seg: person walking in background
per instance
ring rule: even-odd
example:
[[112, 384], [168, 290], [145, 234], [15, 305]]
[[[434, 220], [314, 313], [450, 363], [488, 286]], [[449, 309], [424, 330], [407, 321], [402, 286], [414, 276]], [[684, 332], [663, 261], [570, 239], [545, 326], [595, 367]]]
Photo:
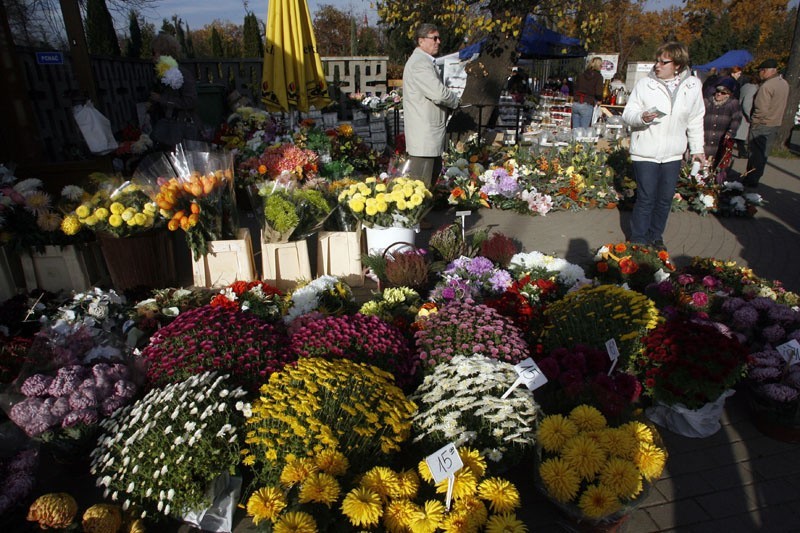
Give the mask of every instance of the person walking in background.
[[780, 126], [787, 103], [789, 92], [789, 85], [781, 76], [777, 69], [777, 61], [773, 59], [767, 59], [759, 65], [759, 76], [762, 81], [753, 101], [753, 106], [750, 116], [751, 121], [749, 143], [750, 154], [743, 183], [748, 187], [757, 187], [764, 171], [771, 146]]
[[749, 154], [747, 145], [750, 131], [750, 116], [752, 109], [754, 97], [758, 89], [758, 84], [749, 77], [744, 75], [740, 79], [741, 83], [740, 96], [739, 100], [742, 113], [742, 119], [735, 135], [735, 139], [739, 158], [748, 158]]
[[429, 188], [441, 172], [447, 121], [448, 109], [456, 109], [460, 101], [458, 95], [446, 87], [440, 79], [434, 60], [439, 51], [440, 35], [438, 28], [434, 24], [423, 23], [415, 31], [417, 46], [405, 65], [403, 75], [403, 102], [406, 151], [409, 157], [409, 175], [422, 180]]
[[631, 219], [630, 241], [665, 249], [663, 236], [688, 142], [692, 160], [705, 165], [703, 123], [705, 108], [702, 96], [702, 83], [689, 71], [689, 54], [685, 45], [670, 41], [658, 47], [655, 64], [649, 75], [636, 83], [623, 111], [623, 119], [632, 129], [630, 148], [634, 176], [637, 186], [636, 199]]
[[704, 134], [704, 150], [706, 159], [712, 158], [715, 174], [725, 169], [730, 165], [731, 151], [734, 143], [733, 139], [742, 119], [741, 109], [738, 101], [733, 95], [734, 89], [737, 85], [735, 80], [730, 77], [719, 79], [719, 84], [715, 89], [714, 95], [705, 99]]
[[574, 98], [572, 108], [572, 127], [575, 128], [581, 127], [586, 128], [591, 126], [594, 109], [594, 106], [602, 101], [604, 84], [604, 80], [601, 73], [602, 61], [601, 57], [594, 57], [589, 62], [585, 71], [578, 76], [574, 85]]

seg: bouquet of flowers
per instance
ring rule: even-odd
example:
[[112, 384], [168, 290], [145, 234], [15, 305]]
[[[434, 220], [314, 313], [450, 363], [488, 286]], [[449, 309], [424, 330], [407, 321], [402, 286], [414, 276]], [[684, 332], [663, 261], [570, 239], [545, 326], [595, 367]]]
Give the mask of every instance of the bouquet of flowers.
[[286, 142], [267, 147], [261, 155], [250, 158], [241, 164], [240, 168], [246, 170], [255, 170], [259, 179], [269, 181], [279, 180], [300, 182], [316, 177], [318, 169], [318, 154], [311, 150], [301, 148], [290, 142]]
[[437, 364], [450, 361], [457, 355], [465, 355], [480, 354], [489, 358], [515, 364], [528, 357], [528, 348], [519, 329], [507, 318], [488, 306], [467, 299], [463, 301], [455, 300], [445, 305], [437, 312], [431, 314], [419, 322], [419, 330], [415, 332], [416, 345], [422, 364], [423, 373], [428, 374], [432, 372]]
[[621, 242], [621, 243], [603, 245], [595, 254], [592, 276], [602, 283], [627, 284], [631, 289], [643, 292], [649, 284], [661, 282], [669, 278], [670, 274], [676, 269], [671, 262], [668, 252], [641, 245]]
[[635, 376], [618, 370], [610, 371], [612, 363], [607, 352], [581, 345], [570, 348], [558, 348], [536, 362], [548, 379], [548, 383], [534, 391], [534, 396], [540, 403], [545, 412], [566, 414], [581, 403], [596, 406], [607, 417], [619, 420], [629, 415], [638, 400], [642, 390], [641, 385]]
[[178, 62], [172, 57], [168, 55], [161, 55], [155, 65], [156, 75], [159, 80], [163, 85], [176, 90], [180, 89], [183, 85], [184, 79], [179, 67]]
[[349, 124], [341, 124], [336, 129], [328, 130], [331, 143], [330, 152], [331, 162], [347, 162], [356, 171], [368, 174], [375, 174], [383, 162], [378, 152], [374, 150], [365, 142], [355, 134], [353, 127]]
[[422, 181], [401, 177], [391, 180], [380, 178], [368, 177], [365, 181], [352, 185], [340, 193], [338, 199], [339, 203], [347, 206], [356, 218], [366, 227], [398, 227], [411, 228], [416, 227], [432, 206], [432, 195]]
[[238, 444], [240, 419], [234, 409], [234, 402], [246, 394], [242, 389], [229, 388], [224, 375], [206, 372], [160, 389], [154, 389], [136, 403], [121, 410], [101, 424], [104, 431], [91, 455], [91, 472], [97, 479], [97, 485], [104, 489], [104, 497], [121, 502], [124, 510], [132, 506], [140, 507], [142, 519], [149, 514], [179, 517], [191, 510], [198, 511], [210, 505], [206, 489], [220, 474], [232, 473], [239, 461]]
[[800, 427], [800, 365], [794, 364], [792, 360], [787, 361], [777, 350], [767, 350], [759, 352], [751, 353], [747, 358], [747, 381], [749, 392], [749, 403], [756, 413], [758, 418], [771, 423], [792, 428]]
[[327, 316], [305, 322], [305, 324], [293, 331], [290, 340], [291, 351], [299, 358], [346, 358], [361, 363], [373, 365], [392, 374], [402, 388], [413, 383], [419, 362], [407, 339], [400, 330], [378, 317], [359, 314], [353, 315]]
[[111, 338], [110, 333], [121, 337], [130, 313], [130, 308], [124, 296], [116, 293], [113, 289], [105, 290], [96, 287], [83, 292], [75, 293], [72, 298], [59, 307], [56, 314], [51, 317], [51, 327], [59, 333], [81, 326], [88, 328], [95, 338], [97, 344], [113, 344], [117, 340]]
[[549, 306], [545, 312], [548, 323], [545, 327], [543, 338], [544, 345], [548, 351], [563, 347], [569, 347], [582, 344], [599, 349], [605, 347], [608, 340], [614, 339], [619, 352], [618, 369], [627, 370], [629, 361], [642, 351], [641, 338], [649, 331], [656, 327], [659, 321], [659, 313], [654, 303], [640, 293], [612, 285], [602, 285], [594, 288], [586, 287], [568, 294], [563, 298]]
[[718, 209], [719, 193], [720, 187], [716, 182], [716, 178], [707, 165], [695, 175], [691, 176], [691, 165], [686, 164], [682, 167], [672, 205], [672, 211], [683, 211], [688, 209], [698, 213], [703, 216], [709, 213], [716, 213]]
[[667, 458], [666, 449], [661, 445], [658, 433], [648, 425], [635, 421], [616, 426], [609, 426], [601, 413], [592, 406], [580, 405], [573, 409], [568, 416], [556, 414], [545, 417], [539, 425], [537, 437], [542, 449], [537, 482], [546, 495], [568, 514], [587, 519], [594, 525], [611, 522], [633, 509], [646, 495], [645, 488], [661, 477]]
[[710, 314], [716, 314], [720, 305], [730, 295], [731, 289], [725, 286], [722, 280], [711, 274], [701, 276], [691, 273], [694, 269], [686, 268], [674, 274], [669, 278], [651, 287], [645, 292], [668, 314], [683, 313], [692, 318], [709, 319]]
[[179, 144], [174, 152], [151, 158], [140, 164], [132, 179], [158, 206], [161, 216], [168, 220], [167, 227], [170, 231], [184, 230], [187, 242], [195, 260], [207, 254], [209, 241], [224, 239], [233, 239], [237, 228], [233, 192], [233, 163], [231, 153], [224, 151], [187, 151]]
[[447, 266], [441, 274], [441, 279], [431, 293], [430, 299], [438, 303], [445, 303], [456, 300], [462, 301], [468, 299], [480, 302], [485, 296], [496, 296], [505, 292], [510, 286], [512, 282], [512, 275], [506, 270], [498, 267], [488, 258], [481, 256], [473, 258], [462, 256]]
[[149, 342], [149, 337], [157, 330], [173, 321], [180, 313], [209, 304], [214, 295], [211, 290], [204, 288], [185, 289], [181, 288], [154, 289], [151, 297], [140, 301], [136, 304], [130, 314], [130, 319], [133, 324], [128, 331], [127, 339], [128, 345], [134, 347]]
[[503, 395], [517, 379], [517, 374], [511, 364], [476, 354], [472, 355], [457, 355], [451, 361], [438, 364], [409, 398], [420, 407], [414, 418], [414, 443], [421, 443], [424, 452], [430, 453], [451, 442], [476, 448], [492, 463], [510, 466], [519, 461], [526, 452], [533, 450], [536, 424], [542, 412], [528, 390], [523, 387], [516, 388], [509, 397], [502, 399]]
[[716, 400], [739, 381], [744, 372], [747, 353], [743, 345], [709, 325], [676, 319], [660, 325], [643, 338], [644, 350], [632, 359], [632, 369], [643, 382], [645, 394], [666, 405], [682, 404], [691, 409], [697, 409], [708, 403]]
[[744, 187], [742, 183], [738, 181], [725, 181], [722, 185], [718, 199], [718, 207], [717, 214], [724, 216], [741, 216], [752, 217], [757, 213], [758, 207], [764, 205], [764, 200], [762, 196], [756, 193], [744, 193]]
[[275, 182], [262, 182], [257, 185], [258, 194], [263, 200], [263, 218], [258, 219], [262, 223], [263, 235], [267, 242], [281, 242], [303, 240], [320, 229], [331, 212], [332, 208], [321, 191], [311, 188], [296, 187], [294, 182], [283, 183], [275, 180]]
[[517, 280], [527, 276], [533, 279], [552, 279], [557, 283], [559, 291], [562, 295], [587, 285], [591, 285], [591, 281], [587, 278], [583, 268], [565, 260], [536, 251], [515, 254], [510, 260], [508, 268]]
[[247, 448], [242, 451], [244, 465], [252, 466], [258, 483], [276, 483], [286, 465], [293, 459], [309, 458], [326, 449], [334, 450], [344, 454], [350, 463], [365, 469], [399, 451], [401, 444], [410, 436], [411, 416], [416, 408], [395, 384], [392, 375], [373, 366], [342, 359], [300, 358], [295, 366], [287, 366], [282, 371], [274, 373], [260, 389], [260, 396], [252, 406], [244, 406], [248, 432], [245, 440]]
[[229, 309], [252, 313], [261, 318], [271, 322], [277, 322], [283, 317], [286, 303], [283, 294], [279, 289], [261, 281], [238, 281], [221, 290], [211, 301], [209, 305], [223, 307]]
[[796, 294], [785, 289], [780, 281], [763, 279], [755, 275], [750, 268], [738, 266], [735, 261], [723, 261], [712, 258], [704, 258], [694, 257], [690, 266], [682, 271], [701, 278], [707, 275], [712, 275], [722, 283], [722, 290], [732, 295], [750, 299], [757, 297], [766, 297], [784, 305], [793, 306], [800, 304], [800, 297]]
[[299, 317], [315, 313], [331, 315], [347, 314], [355, 305], [355, 300], [351, 288], [336, 276], [321, 276], [306, 284], [297, 287], [289, 294], [289, 304], [287, 313], [284, 317], [284, 321], [289, 324]]
[[160, 386], [185, 379], [193, 374], [200, 374], [210, 369], [220, 370], [230, 374], [227, 379], [233, 384], [254, 391], [272, 374], [294, 359], [286, 349], [288, 341], [283, 323], [272, 324], [253, 314], [222, 306], [209, 305], [181, 313], [173, 322], [157, 331], [152, 337], [150, 343], [142, 352], [142, 357], [148, 362], [147, 379], [152, 386]]
[[129, 181], [121, 182], [112, 178], [103, 180], [97, 192], [79, 205], [76, 209], [64, 217], [60, 227], [66, 235], [72, 235], [84, 229], [111, 234], [117, 237], [126, 237], [158, 227], [163, 226], [163, 219], [158, 216], [158, 209], [156, 205], [139, 186]]
[[406, 331], [415, 318], [423, 302], [422, 298], [418, 292], [407, 287], [390, 287], [374, 295], [372, 299], [364, 303], [359, 310], [360, 315], [377, 316], [386, 322], [394, 325], [401, 331]]
[[438, 188], [442, 189], [448, 193], [447, 203], [451, 205], [459, 205], [469, 208], [490, 207], [488, 195], [482, 191], [479, 177], [486, 170], [479, 162], [471, 162], [464, 158], [460, 158], [453, 161], [451, 165], [446, 168], [442, 180], [437, 184]]

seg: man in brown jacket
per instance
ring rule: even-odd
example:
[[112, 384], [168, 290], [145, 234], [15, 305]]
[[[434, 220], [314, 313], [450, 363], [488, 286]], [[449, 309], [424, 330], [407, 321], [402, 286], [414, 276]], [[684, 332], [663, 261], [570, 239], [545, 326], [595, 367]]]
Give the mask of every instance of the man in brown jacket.
[[778, 73], [776, 59], [767, 59], [759, 65], [759, 76], [762, 82], [754, 98], [750, 120], [751, 124], [749, 141], [751, 153], [747, 165], [747, 172], [743, 182], [746, 187], [757, 187], [765, 168], [772, 142], [777, 134], [782, 121], [789, 93], [789, 85]]

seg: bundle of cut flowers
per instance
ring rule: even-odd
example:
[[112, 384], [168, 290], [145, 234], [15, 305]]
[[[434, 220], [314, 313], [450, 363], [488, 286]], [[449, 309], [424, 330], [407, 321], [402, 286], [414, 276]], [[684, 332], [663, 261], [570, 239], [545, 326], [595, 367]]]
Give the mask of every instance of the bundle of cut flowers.
[[155, 202], [136, 184], [107, 176], [101, 182], [97, 192], [80, 203], [73, 211], [66, 215], [61, 223], [61, 230], [67, 235], [73, 235], [79, 231], [86, 230], [110, 234], [116, 237], [126, 237], [164, 226], [163, 219], [158, 216], [158, 209]]
[[419, 364], [416, 353], [411, 347], [408, 338], [397, 328], [378, 317], [359, 314], [354, 315], [326, 316], [308, 321], [291, 333], [290, 348], [297, 358], [343, 358], [375, 366], [392, 374], [403, 389], [413, 383]]
[[632, 289], [643, 293], [648, 285], [666, 280], [675, 269], [670, 260], [668, 252], [637, 244], [621, 243], [603, 245], [595, 254], [592, 276], [601, 283], [618, 284], [625, 284]]
[[740, 340], [758, 349], [766, 349], [773, 348], [792, 339], [800, 339], [800, 312], [797, 308], [778, 303], [769, 297], [756, 297], [748, 300], [737, 297], [732, 297], [724, 300], [720, 307], [719, 320], [728, 326], [740, 336]]
[[155, 66], [156, 74], [159, 80], [162, 84], [175, 90], [179, 89], [182, 87], [184, 80], [183, 75], [179, 68], [178, 62], [172, 57], [168, 55], [160, 55]]
[[690, 318], [695, 317], [702, 319], [707, 319], [718, 310], [720, 305], [730, 293], [730, 289], [726, 288], [721, 280], [712, 275], [706, 275], [701, 278], [682, 269], [680, 273], [673, 274], [670, 278], [649, 287], [646, 292], [667, 315], [682, 313]]
[[230, 388], [225, 376], [212, 372], [206, 372], [160, 389], [153, 389], [139, 401], [119, 411], [100, 425], [104, 431], [91, 455], [91, 472], [96, 478], [97, 486], [104, 489], [104, 497], [122, 503], [123, 511], [134, 505], [142, 509], [141, 518], [151, 514], [179, 517], [191, 510], [198, 511], [210, 505], [207, 487], [220, 475], [234, 470], [239, 461], [238, 442], [241, 421], [234, 408], [234, 403], [247, 393], [238, 388]]
[[[236, 152], [238, 161], [242, 161], [262, 153], [267, 146], [274, 142], [279, 131], [278, 124], [266, 110], [245, 106], [240, 106], [227, 118], [227, 122], [223, 124], [218, 135], [220, 143], [226, 148]], [[246, 178], [239, 172], [239, 177]]]
[[467, 208], [490, 207], [488, 194], [481, 189], [481, 182], [479, 178], [486, 169], [478, 162], [471, 162], [465, 158], [460, 158], [455, 160], [446, 168], [443, 176], [437, 185], [437, 189], [444, 191], [447, 195], [447, 204], [463, 206]]
[[0, 516], [21, 503], [29, 496], [36, 484], [35, 474], [39, 464], [39, 453], [33, 449], [24, 449], [0, 462]]
[[79, 439], [102, 419], [112, 415], [115, 411], [131, 402], [139, 389], [128, 366], [121, 364], [97, 363], [89, 366], [71, 365], [62, 367], [53, 375], [38, 373], [32, 375], [23, 381], [18, 391], [26, 398], [12, 405], [8, 417], [29, 436], [48, 441], [54, 438]]
[[759, 194], [754, 192], [744, 193], [744, 185], [738, 181], [724, 181], [720, 189], [717, 204], [717, 214], [721, 216], [728, 216], [751, 217], [757, 213], [759, 207], [764, 205], [764, 198]]
[[358, 313], [365, 315], [376, 316], [395, 326], [402, 331], [406, 331], [414, 321], [423, 303], [422, 298], [418, 292], [408, 287], [388, 287], [381, 292], [373, 295], [372, 299], [364, 303]]
[[253, 467], [257, 483], [276, 483], [285, 465], [293, 459], [311, 457], [327, 449], [333, 449], [345, 455], [351, 464], [367, 468], [398, 452], [402, 443], [409, 438], [411, 427], [411, 418], [417, 406], [407, 399], [400, 388], [396, 386], [392, 375], [373, 366], [344, 359], [327, 360], [318, 358], [298, 359], [296, 366], [288, 366], [272, 375], [259, 391], [260, 396], [252, 406], [243, 406], [247, 426], [246, 448], [242, 452], [244, 465]]
[[311, 150], [301, 148], [290, 142], [286, 142], [267, 147], [262, 154], [251, 158], [245, 161], [240, 165], [240, 169], [249, 170], [255, 170], [257, 174], [255, 179], [271, 181], [280, 179], [286, 181], [302, 181], [314, 178], [318, 170], [318, 154]]
[[697, 409], [717, 399], [740, 380], [744, 373], [747, 352], [744, 346], [712, 326], [676, 318], [660, 325], [642, 339], [645, 349], [632, 360], [632, 369], [643, 383], [645, 393], [656, 401], [669, 405], [682, 404], [690, 409]]
[[130, 313], [130, 308], [124, 295], [120, 295], [112, 289], [105, 290], [95, 287], [85, 291], [76, 293], [59, 308], [57, 313], [51, 317], [51, 327], [57, 329], [67, 326], [75, 327], [79, 325], [88, 328], [93, 334], [98, 335], [102, 332], [121, 335]]
[[544, 318], [544, 311], [548, 304], [560, 298], [558, 284], [551, 279], [532, 279], [528, 274], [518, 280], [514, 280], [505, 292], [497, 296], [490, 296], [485, 299], [485, 304], [496, 310], [502, 315], [512, 320], [517, 327], [522, 331], [527, 342], [532, 346], [538, 345], [539, 338], [545, 323]]
[[254, 391], [272, 374], [294, 360], [289, 350], [285, 327], [281, 322], [271, 323], [254, 314], [224, 307], [208, 305], [182, 313], [173, 322], [157, 331], [151, 338], [150, 344], [140, 354], [147, 363], [147, 379], [150, 386], [157, 387], [170, 383], [184, 380], [190, 376], [212, 370], [223, 371], [229, 374], [228, 381], [235, 386], [241, 386], [250, 391]]
[[358, 220], [366, 227], [371, 228], [375, 227], [382, 228], [395, 227], [412, 228], [418, 225], [422, 219], [432, 206], [433, 196], [422, 181], [403, 177], [399, 177], [391, 180], [382, 178], [369, 177], [364, 181], [352, 185], [340, 193], [338, 199], [339, 203], [347, 207]]
[[512, 282], [511, 274], [506, 270], [498, 267], [488, 258], [481, 256], [473, 258], [462, 256], [449, 264], [440, 274], [441, 279], [431, 292], [430, 299], [438, 303], [447, 303], [453, 301], [463, 301], [467, 299], [475, 301], [481, 301], [488, 296], [496, 296], [505, 292], [510, 286]]
[[330, 154], [332, 161], [346, 161], [357, 171], [366, 174], [375, 174], [383, 163], [379, 153], [371, 148], [368, 144], [355, 133], [353, 127], [349, 124], [340, 124], [337, 128], [326, 132], [329, 136], [331, 141]]
[[271, 322], [278, 322], [284, 316], [285, 301], [283, 293], [277, 288], [263, 281], [237, 281], [223, 289], [210, 301], [210, 305], [222, 307], [229, 309], [252, 313], [261, 318]]
[[419, 330], [415, 332], [416, 345], [423, 372], [428, 375], [438, 363], [449, 361], [457, 355], [481, 354], [492, 359], [515, 364], [528, 357], [528, 348], [520, 330], [511, 321], [490, 307], [468, 299], [463, 301], [453, 301], [443, 306], [437, 312], [430, 314], [423, 320], [419, 321]]
[[643, 295], [637, 292], [613, 285], [601, 285], [597, 287], [586, 287], [570, 293], [547, 308], [544, 314], [548, 322], [543, 335], [543, 344], [548, 351], [558, 348], [582, 344], [595, 348], [604, 348], [609, 340], [613, 339], [619, 350], [618, 370], [626, 370], [632, 358], [642, 351], [641, 338], [658, 324], [660, 316], [655, 304]]
[[308, 283], [299, 285], [289, 295], [289, 308], [283, 320], [290, 325], [294, 320], [304, 315], [314, 314], [329, 315], [337, 315], [346, 314], [355, 308], [355, 299], [351, 288], [344, 282], [335, 276], [323, 275]]
[[557, 283], [558, 292], [562, 295], [592, 283], [587, 277], [583, 268], [566, 260], [535, 251], [518, 253], [511, 257], [508, 268], [517, 280], [527, 276], [533, 279], [551, 279]]
[[612, 362], [607, 352], [583, 345], [578, 345], [571, 348], [558, 348], [536, 362], [548, 379], [548, 383], [536, 390], [533, 395], [540, 403], [544, 411], [551, 414], [566, 414], [582, 403], [596, 406], [607, 418], [619, 420], [629, 417], [643, 389], [635, 376], [618, 370], [610, 371]]
[[800, 426], [800, 367], [795, 360], [787, 360], [776, 350], [766, 350], [759, 352], [751, 353], [747, 358], [747, 382], [750, 394], [749, 401], [757, 412], [757, 416], [762, 417], [771, 422], [785, 426], [794, 427]]
[[695, 175], [691, 176], [691, 165], [686, 164], [682, 167], [671, 207], [672, 211], [680, 211], [691, 210], [704, 216], [709, 213], [717, 213], [719, 206], [720, 187], [716, 182], [716, 177], [707, 164]]
[[613, 520], [633, 508], [644, 495], [646, 488], [660, 478], [668, 456], [655, 429], [635, 420], [618, 426], [610, 426], [603, 415], [595, 408], [587, 405], [579, 405], [567, 415], [556, 414], [545, 417], [540, 423], [537, 434], [537, 442], [542, 446], [542, 455], [537, 474], [538, 480], [546, 495], [564, 509], [577, 513], [595, 523]]
[[735, 261], [723, 261], [712, 258], [705, 258], [695, 257], [690, 265], [681, 271], [701, 278], [707, 275], [711, 275], [722, 282], [722, 290], [732, 295], [750, 299], [757, 297], [766, 297], [788, 306], [797, 306], [800, 302], [800, 296], [790, 291], [787, 291], [779, 280], [769, 280], [756, 276], [750, 268], [738, 266]]
[[451, 361], [438, 364], [410, 397], [420, 408], [414, 417], [413, 442], [418, 443], [424, 453], [431, 453], [451, 442], [476, 448], [494, 465], [513, 466], [528, 452], [533, 450], [535, 427], [541, 415], [540, 407], [525, 386], [518, 387], [506, 398], [501, 398], [515, 382], [518, 376], [511, 364], [475, 354], [455, 356]]
[[306, 238], [319, 230], [333, 209], [321, 191], [313, 188], [298, 188], [291, 182], [267, 181], [257, 183], [258, 196], [263, 199], [263, 218], [258, 219], [262, 225], [264, 242], [272, 243], [301, 240]]
[[453, 531], [526, 532], [527, 528], [512, 512], [520, 506], [520, 495], [515, 486], [503, 478], [485, 477], [486, 463], [475, 450], [461, 446], [458, 452], [465, 467], [456, 473], [452, 507], [448, 513], [442, 500], [447, 487], [446, 483], [434, 486], [432, 477], [424, 460], [416, 469], [396, 470], [386, 466], [376, 466], [356, 477], [348, 471], [348, 463], [328, 452], [315, 459], [299, 459], [286, 466], [281, 474], [281, 483], [262, 487], [249, 498], [246, 508], [254, 523], [271, 522], [273, 531], [299, 531], [371, 529], [417, 532]]
[[149, 341], [149, 337], [157, 330], [173, 321], [180, 313], [209, 304], [215, 295], [212, 290], [201, 287], [195, 287], [189, 289], [175, 288], [156, 289], [148, 293], [149, 297], [135, 304], [130, 315], [132, 326], [128, 329], [127, 340], [128, 345], [134, 347], [145, 345]]

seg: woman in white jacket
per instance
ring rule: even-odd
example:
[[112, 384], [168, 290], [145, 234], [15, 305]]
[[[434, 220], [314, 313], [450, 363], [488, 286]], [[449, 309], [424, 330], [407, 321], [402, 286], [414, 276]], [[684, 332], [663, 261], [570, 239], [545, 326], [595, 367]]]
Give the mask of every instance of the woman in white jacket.
[[637, 188], [637, 194], [631, 221], [630, 241], [665, 249], [663, 236], [688, 142], [692, 159], [705, 165], [703, 120], [705, 109], [702, 94], [702, 82], [690, 74], [688, 49], [678, 42], [669, 42], [660, 46], [656, 54], [657, 59], [649, 76], [636, 83], [623, 112], [623, 119], [632, 129], [630, 151]]

